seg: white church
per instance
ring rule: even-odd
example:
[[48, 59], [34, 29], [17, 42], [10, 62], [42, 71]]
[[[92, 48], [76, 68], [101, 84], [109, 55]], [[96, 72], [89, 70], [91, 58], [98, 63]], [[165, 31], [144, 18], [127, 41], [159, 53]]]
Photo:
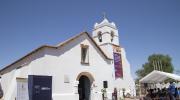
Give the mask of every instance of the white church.
[[[95, 23], [94, 28], [91, 34], [83, 32], [65, 41], [54, 46], [44, 45], [34, 50], [11, 64], [1, 69], [0, 72], [1, 77], [0, 82], [3, 93], [2, 100], [102, 100], [103, 97], [109, 100], [112, 100], [112, 96], [115, 90], [118, 98], [123, 96], [123, 94], [127, 95], [128, 94], [132, 96], [136, 96], [135, 87], [135, 83], [132, 77], [130, 65], [126, 57], [126, 53], [124, 48], [119, 45], [119, 35], [118, 30], [114, 22], [109, 22], [105, 17], [101, 23]], [[48, 97], [46, 93], [50, 93], [50, 99], [47, 99]], [[106, 89], [106, 92], [102, 91]], [[45, 99], [39, 99], [43, 97]]]

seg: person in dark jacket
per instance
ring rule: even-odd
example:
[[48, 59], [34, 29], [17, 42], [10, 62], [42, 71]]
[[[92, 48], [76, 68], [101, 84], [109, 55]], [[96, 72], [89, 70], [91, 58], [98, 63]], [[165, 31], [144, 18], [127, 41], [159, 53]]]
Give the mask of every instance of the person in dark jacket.
[[172, 82], [171, 81], [168, 89], [168, 92], [171, 100], [175, 100], [175, 84]]

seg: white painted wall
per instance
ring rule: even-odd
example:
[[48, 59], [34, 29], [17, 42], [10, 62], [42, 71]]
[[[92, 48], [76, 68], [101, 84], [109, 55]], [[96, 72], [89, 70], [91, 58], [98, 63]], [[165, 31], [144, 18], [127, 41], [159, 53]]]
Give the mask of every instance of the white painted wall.
[[[123, 78], [116, 79], [116, 80], [114, 79], [115, 84], [114, 87], [115, 87], [119, 90], [120, 90], [121, 93], [119, 93], [122, 98], [122, 90], [124, 87], [126, 91], [125, 94], [130, 93], [132, 97], [133, 96], [136, 96], [135, 85], [135, 83], [131, 74], [131, 67], [126, 57], [126, 53], [124, 48], [121, 48], [122, 65], [123, 69]], [[113, 46], [110, 44], [105, 45], [101, 46], [101, 47], [106, 54], [107, 55], [111, 58], [113, 58]], [[114, 68], [114, 64], [113, 63], [109, 66], [113, 66], [111, 67]], [[113, 70], [114, 72], [114, 69]]]
[[[78, 75], [82, 72], [87, 72], [91, 74], [94, 79], [94, 83], [96, 87], [92, 87], [92, 97], [93, 95], [92, 100], [100, 100], [101, 98], [101, 90], [103, 87], [103, 81], [107, 80], [109, 85], [108, 84], [109, 88], [107, 89], [109, 98], [111, 98], [111, 94], [113, 90], [113, 70], [111, 66], [109, 66], [110, 62], [106, 59], [103, 56], [94, 44], [93, 44], [91, 40], [87, 38], [86, 34], [85, 34], [81, 36], [81, 37], [74, 40], [70, 43], [60, 48], [56, 49], [44, 49], [43, 51], [35, 53], [38, 56], [26, 65], [18, 69], [15, 69], [8, 72], [2, 75], [2, 78], [1, 83], [5, 94], [4, 99], [5, 100], [12, 100], [16, 98], [16, 88], [17, 84], [16, 79], [18, 77], [25, 78], [29, 75], [48, 75], [53, 76], [53, 100], [57, 100], [61, 99], [66, 100], [78, 100], [77, 87], [76, 80]], [[89, 46], [89, 65], [83, 65], [79, 62], [81, 62], [81, 48], [80, 44], [90, 45]], [[64, 83], [64, 75], [70, 76], [69, 77], [70, 82], [68, 83]], [[44, 53], [44, 56], [42, 56], [42, 53]], [[29, 60], [25, 61], [23, 62], [29, 62], [27, 61]]]
[[[84, 34], [82, 37], [75, 40], [70, 44], [66, 45], [58, 50], [51, 49], [47, 49], [46, 52], [46, 56], [45, 56], [47, 68], [45, 68], [44, 67], [44, 72], [41, 74], [45, 74], [47, 71], [48, 73], [47, 74], [52, 75], [54, 80], [53, 83], [53, 93], [55, 93], [54, 98], [58, 98], [59, 99], [65, 96], [71, 97], [72, 96], [71, 100], [76, 96], [74, 92], [74, 91], [76, 87], [74, 87], [78, 75], [82, 72], [87, 72], [91, 74], [95, 80], [96, 87], [96, 91], [94, 92], [100, 93], [102, 88], [103, 88], [103, 81], [106, 80], [109, 82], [109, 91], [112, 92], [112, 88], [113, 84], [112, 77], [112, 73], [113, 73], [112, 69], [109, 65], [108, 62], [92, 43]], [[90, 45], [89, 46], [89, 66], [83, 65], [79, 62], [81, 62], [81, 49], [80, 44]], [[70, 80], [70, 83], [64, 83], [64, 75], [68, 75]], [[40, 71], [35, 73], [35, 71], [33, 71], [34, 73], [32, 74], [38, 74], [42, 71], [40, 70]], [[99, 94], [99, 97], [101, 97], [101, 94]], [[34, 69], [37, 71], [35, 67]], [[101, 98], [97, 98], [95, 99], [99, 99]], [[67, 62], [70, 61], [70, 63]], [[51, 69], [48, 68], [51, 67]], [[46, 69], [48, 70], [46, 71], [45, 71]], [[106, 77], [103, 76], [106, 75]]]
[[115, 85], [118, 89], [119, 91], [120, 89], [120, 94], [119, 92], [120, 96], [124, 95], [122, 93], [122, 89], [125, 88], [126, 92], [125, 90], [125, 94], [130, 93], [132, 97], [133, 96], [136, 96], [135, 85], [135, 80], [134, 82], [133, 78], [131, 74], [131, 70], [130, 65], [126, 57], [126, 53], [124, 48], [121, 48], [122, 63], [123, 69], [123, 77], [124, 78], [115, 80]]
[[[13, 67], [9, 68], [8, 69], [2, 76], [1, 74], [1, 82], [2, 88], [4, 93], [3, 100], [15, 100], [17, 96], [17, 78], [28, 78], [28, 75], [31, 74], [31, 63], [35, 62], [38, 59], [42, 59], [40, 58], [44, 56], [41, 55], [45, 52], [41, 51], [40, 53], [38, 50], [38, 52], [25, 59], [24, 59], [17, 63], [11, 66]], [[19, 68], [16, 68], [20, 66], [23, 66]]]

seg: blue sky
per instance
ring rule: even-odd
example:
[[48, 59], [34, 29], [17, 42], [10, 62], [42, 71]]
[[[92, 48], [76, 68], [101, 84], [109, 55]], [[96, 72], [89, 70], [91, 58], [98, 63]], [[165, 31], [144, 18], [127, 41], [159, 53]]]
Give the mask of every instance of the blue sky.
[[91, 34], [94, 23], [102, 21], [102, 13], [106, 11], [107, 18], [111, 21], [115, 22], [118, 27], [120, 39], [120, 45], [126, 49], [128, 59], [131, 64], [133, 76], [135, 77], [135, 71], [141, 67], [143, 63], [147, 61], [148, 56], [154, 53], [159, 53], [166, 54], [170, 55], [173, 59], [173, 64], [175, 68], [180, 70], [180, 5], [180, 0], [0, 0], [0, 64], [1, 68], [13, 62], [31, 51], [36, 48], [44, 44], [54, 45], [67, 39], [85, 30]]

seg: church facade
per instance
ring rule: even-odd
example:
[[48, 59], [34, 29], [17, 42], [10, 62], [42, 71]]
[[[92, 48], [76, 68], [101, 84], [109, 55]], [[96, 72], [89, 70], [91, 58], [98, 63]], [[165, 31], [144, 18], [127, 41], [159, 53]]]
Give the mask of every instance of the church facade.
[[[107, 97], [105, 98], [112, 99], [113, 92], [117, 90], [117, 96], [122, 97], [124, 90], [124, 94], [127, 95], [135, 96], [135, 83], [131, 75], [130, 65], [126, 57], [125, 49], [119, 45], [119, 34], [116, 26], [113, 22], [109, 22], [105, 17], [101, 23], [95, 23], [94, 28], [92, 34], [86, 33], [88, 32], [83, 32], [55, 46], [44, 45], [36, 49], [13, 63], [5, 67], [0, 71], [1, 77], [1, 85], [3, 92], [3, 100], [29, 100], [29, 95], [33, 95], [30, 92], [31, 88], [30, 83], [30, 77], [35, 76], [35, 77], [42, 76], [40, 77], [47, 76], [52, 78], [48, 81], [44, 81], [40, 82], [42, 78], [37, 80], [37, 83], [42, 84], [49, 83], [51, 88], [43, 87], [39, 85], [32, 86], [35, 90], [34, 94], [41, 95], [41, 89], [43, 94], [44, 93], [49, 90], [52, 96], [52, 100], [102, 100], [102, 97]], [[107, 90], [104, 94], [104, 87]]]

